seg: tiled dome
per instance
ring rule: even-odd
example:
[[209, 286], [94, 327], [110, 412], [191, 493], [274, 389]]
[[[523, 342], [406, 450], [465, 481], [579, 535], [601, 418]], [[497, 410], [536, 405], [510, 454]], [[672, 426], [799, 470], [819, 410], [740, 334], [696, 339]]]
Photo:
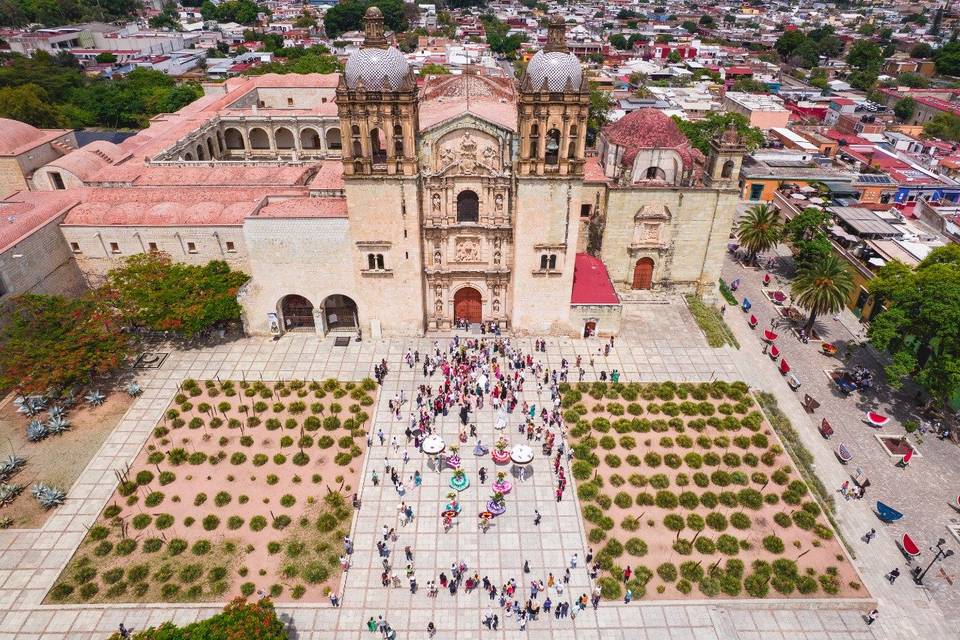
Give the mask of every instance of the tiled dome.
[[[346, 63], [344, 73], [345, 81], [350, 88], [355, 88], [357, 82], [362, 79], [364, 85], [367, 90], [398, 90], [411, 69], [403, 54], [395, 48], [386, 49], [372, 48], [362, 48], [351, 54]], [[388, 86], [383, 86], [385, 77], [388, 82]]]
[[573, 54], [556, 51], [547, 52], [539, 51], [531, 59], [526, 70], [527, 77], [533, 90], [539, 90], [546, 79], [548, 91], [561, 92], [566, 88], [568, 79], [574, 90], [579, 90], [582, 80], [582, 70], [578, 58]]

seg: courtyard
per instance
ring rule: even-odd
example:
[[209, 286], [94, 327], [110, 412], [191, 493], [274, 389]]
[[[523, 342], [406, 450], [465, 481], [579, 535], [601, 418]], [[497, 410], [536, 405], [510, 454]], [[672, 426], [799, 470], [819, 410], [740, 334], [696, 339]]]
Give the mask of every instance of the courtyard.
[[[387, 402], [402, 393], [409, 400], [424, 381], [421, 372], [402, 363], [407, 350], [432, 351], [434, 338], [355, 343], [343, 348], [313, 337], [289, 335], [277, 341], [249, 339], [206, 349], [171, 352], [160, 368], [138, 372], [143, 391], [68, 492], [67, 503], [53, 512], [40, 529], [0, 531], [0, 599], [7, 611], [0, 624], [0, 638], [103, 638], [121, 623], [136, 629], [170, 620], [181, 624], [216, 613], [227, 596], [218, 599], [205, 564], [204, 589], [196, 599], [179, 593], [165, 599], [151, 591], [138, 598], [132, 590], [107, 598], [107, 584], [89, 602], [81, 603], [73, 592], [60, 603], [50, 602], [51, 591], [81, 552], [98, 544], [85, 541], [113, 503], [137, 510], [118, 494], [117, 470], [126, 471], [133, 482], [152, 452], [150, 448], [186, 380], [207, 381], [260, 381], [273, 391], [278, 381], [361, 381], [371, 375], [374, 365], [385, 359], [390, 370], [369, 413], [371, 435], [383, 429], [385, 443], [373, 436], [371, 448], [358, 459], [357, 481], [344, 477], [344, 486], [356, 487], [362, 505], [346, 522], [356, 548], [349, 571], [294, 596], [292, 579], [282, 576], [259, 580], [236, 575], [221, 592], [231, 594], [248, 582], [268, 595], [274, 584], [280, 585], [278, 610], [296, 638], [364, 637], [366, 620], [382, 614], [401, 637], [424, 637], [427, 622], [435, 622], [440, 637], [476, 638], [498, 634], [482, 628], [481, 619], [490, 602], [482, 591], [428, 597], [426, 584], [457, 561], [499, 585], [514, 577], [523, 593], [531, 579], [560, 578], [575, 553], [581, 558], [563, 595], [572, 599], [592, 589], [584, 557], [590, 548], [601, 549], [588, 539], [593, 526], [581, 515], [585, 502], [573, 496], [580, 482], [567, 462], [564, 468], [573, 485], [559, 503], [555, 499], [551, 463], [536, 447], [531, 476], [524, 482], [515, 481], [505, 500], [506, 511], [485, 534], [478, 529], [476, 516], [490, 499], [496, 466], [488, 458], [472, 455], [473, 439], [461, 449], [462, 469], [472, 484], [458, 495], [463, 514], [445, 534], [438, 514], [449, 501], [451, 471], [437, 472], [426, 457], [408, 446], [409, 462], [403, 464], [404, 420], [395, 420]], [[818, 593], [811, 599], [794, 591], [789, 599], [773, 590], [763, 601], [740, 594], [740, 601], [723, 594], [712, 598], [700, 588], [686, 594], [657, 574], [644, 596], [627, 605], [619, 598], [605, 598], [596, 611], [589, 608], [574, 620], [542, 615], [526, 631], [533, 637], [597, 637], [611, 635], [634, 638], [860, 638], [915, 637], [920, 616], [910, 612], [918, 602], [889, 600], [877, 570], [860, 553], [852, 565], [838, 560], [838, 540], [831, 539], [832, 562], [843, 576], [837, 595]], [[626, 383], [734, 381], [741, 379], [775, 393], [792, 419], [789, 390], [777, 379], [758, 382], [757, 363], [731, 348], [712, 349], [692, 331], [676, 337], [657, 318], [683, 316], [682, 302], [664, 314], [637, 309], [636, 339], [620, 340], [606, 356], [601, 341], [546, 338], [546, 352], [536, 354], [549, 369], [582, 356], [588, 384], [597, 381], [601, 371], [618, 370]], [[178, 494], [184, 512], [172, 515], [179, 523], [192, 516], [189, 545], [209, 536], [210, 542], [227, 538], [230, 517], [251, 518], [262, 509], [253, 509], [250, 488], [223, 489], [229, 482], [208, 483], [204, 477], [182, 489], [154, 488], [158, 478], [137, 489], [142, 503], [152, 492], [163, 491], [165, 503]], [[381, 586], [381, 560], [375, 547], [384, 525], [396, 529], [396, 541], [389, 546], [393, 563], [403, 577], [404, 547], [411, 547], [419, 590], [411, 595], [405, 578], [399, 588]], [[497, 430], [496, 414], [487, 407], [473, 417], [480, 441], [491, 448], [500, 436], [515, 445], [523, 441], [512, 420], [504, 431]], [[296, 510], [312, 495], [322, 496], [308, 473], [301, 473], [301, 483], [285, 482], [267, 496], [276, 508], [286, 493], [292, 495]], [[187, 516], [200, 492], [213, 504], [222, 490], [232, 494], [216, 529], [205, 531], [201, 521], [214, 510]], [[375, 486], [369, 481], [374, 470], [384, 479], [385, 464], [399, 466], [405, 479], [419, 470], [423, 484], [400, 497], [388, 481]], [[679, 566], [686, 560], [666, 557], [672, 547], [649, 538], [646, 555], [637, 559], [653, 573], [665, 561]], [[809, 545], [821, 538], [791, 521], [789, 529], [772, 521], [781, 504], [767, 518], [789, 547], [798, 535]], [[243, 449], [239, 433], [223, 432], [238, 441], [220, 445], [220, 434], [211, 430], [214, 453], [222, 447], [228, 458], [212, 470], [229, 474], [231, 456]], [[646, 538], [646, 529], [663, 531], [666, 512], [644, 516], [638, 531], [624, 537]], [[453, 411], [437, 425], [447, 444], [455, 443], [459, 420]], [[869, 629], [861, 619], [880, 593], [882, 618]], [[841, 503], [840, 533], [855, 541], [861, 520], [848, 526]], [[414, 510], [413, 521], [401, 527], [397, 507], [402, 500]], [[267, 526], [272, 535], [246, 543], [265, 548], [284, 533]], [[522, 399], [540, 405], [550, 399], [529, 386]], [[341, 595], [341, 606], [334, 609], [324, 597], [325, 585]], [[933, 603], [925, 620], [932, 632], [942, 629]], [[251, 498], [251, 508], [242, 513], [230, 511], [243, 494]], [[533, 338], [515, 338], [512, 342], [526, 353], [533, 352]], [[195, 444], [209, 424], [183, 429]], [[166, 503], [146, 511], [154, 528], [157, 512], [166, 513]], [[517, 633], [513, 620], [502, 623], [499, 635]], [[639, 432], [642, 459], [661, 443], [645, 445]], [[256, 444], [274, 433], [257, 425]], [[481, 465], [491, 474], [484, 486], [476, 476]], [[849, 586], [863, 572], [863, 586], [859, 591]], [[683, 517], [683, 528], [693, 537], [691, 519]], [[170, 471], [186, 479], [187, 465]], [[688, 565], [684, 579], [701, 575]], [[709, 530], [714, 546], [723, 532]], [[306, 452], [312, 456], [321, 450], [317, 442]], [[534, 525], [534, 510], [541, 514], [540, 526]], [[641, 469], [648, 478], [656, 475], [653, 469]], [[402, 446], [393, 448], [392, 437], [397, 436]], [[629, 487], [633, 493], [656, 490]], [[765, 536], [752, 535], [760, 547]], [[591, 422], [598, 408], [590, 404]], [[269, 471], [254, 467], [264, 479]], [[618, 537], [623, 518], [616, 517]], [[437, 338], [444, 349], [448, 338]], [[547, 593], [557, 602], [556, 589]], [[333, 539], [334, 553], [342, 551]], [[250, 529], [247, 521], [237, 531]], [[672, 469], [669, 482], [677, 482]]]

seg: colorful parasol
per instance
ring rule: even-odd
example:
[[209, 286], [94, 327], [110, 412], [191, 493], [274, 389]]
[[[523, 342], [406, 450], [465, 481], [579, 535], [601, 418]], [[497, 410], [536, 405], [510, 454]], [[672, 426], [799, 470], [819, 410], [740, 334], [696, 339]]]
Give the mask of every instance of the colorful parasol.
[[479, 518], [486, 520], [492, 519], [494, 516], [491, 512], [487, 511], [484, 511], [479, 514]]
[[444, 518], [448, 518], [452, 519], [458, 515], [457, 511], [456, 511], [452, 509], [445, 511], [441, 514]]

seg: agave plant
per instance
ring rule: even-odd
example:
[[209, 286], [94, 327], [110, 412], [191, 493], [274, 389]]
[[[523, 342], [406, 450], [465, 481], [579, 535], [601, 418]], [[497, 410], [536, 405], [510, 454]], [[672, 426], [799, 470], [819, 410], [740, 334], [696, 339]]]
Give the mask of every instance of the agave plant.
[[142, 388], [139, 384], [135, 382], [131, 382], [126, 388], [128, 395], [132, 397], [136, 397], [140, 396], [143, 392]]
[[91, 406], [96, 407], [100, 406], [104, 403], [105, 399], [105, 395], [99, 390], [93, 390], [86, 395], [85, 399]]
[[46, 400], [43, 396], [35, 395], [30, 396], [19, 396], [13, 401], [17, 408], [18, 412], [32, 417], [42, 411], [46, 405]]
[[26, 436], [29, 442], [37, 442], [46, 438], [49, 433], [46, 424], [37, 419], [33, 419], [28, 424], [26, 430]]
[[48, 410], [48, 414], [51, 419], [56, 418], [61, 418], [65, 416], [66, 412], [65, 408], [59, 404], [51, 406]]
[[20, 456], [12, 454], [0, 465], [0, 480], [5, 480], [12, 476], [24, 466], [26, 462], [26, 459]]
[[59, 435], [69, 430], [70, 426], [69, 420], [62, 417], [55, 417], [48, 420], [46, 424], [46, 429], [50, 435]]
[[7, 517], [0, 518], [0, 529], [7, 529], [13, 526], [14, 522], [12, 517], [7, 516]]
[[6, 505], [12, 502], [23, 490], [23, 485], [15, 483], [0, 483], [0, 506]]
[[66, 498], [66, 494], [63, 490], [37, 482], [32, 486], [31, 491], [32, 495], [44, 509], [50, 509], [63, 504]]

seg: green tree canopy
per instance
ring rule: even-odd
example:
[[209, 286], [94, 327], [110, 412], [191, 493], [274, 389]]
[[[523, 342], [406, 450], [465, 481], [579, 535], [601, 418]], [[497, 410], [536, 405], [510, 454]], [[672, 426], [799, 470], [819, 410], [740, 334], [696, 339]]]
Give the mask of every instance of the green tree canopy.
[[142, 7], [140, 0], [0, 0], [0, 26], [25, 26], [34, 22], [49, 27], [81, 22], [94, 21], [110, 22], [135, 16]]
[[425, 63], [420, 70], [420, 75], [424, 76], [429, 75], [446, 75], [450, 74], [449, 69], [443, 65], [434, 63]]
[[808, 311], [809, 316], [805, 328], [808, 333], [812, 330], [817, 316], [840, 311], [854, 290], [854, 280], [848, 264], [835, 254], [831, 252], [819, 260], [805, 264], [798, 269], [797, 275], [791, 284], [791, 292], [796, 303]]
[[57, 128], [67, 124], [67, 118], [61, 109], [50, 101], [48, 94], [42, 87], [32, 83], [14, 87], [0, 88], [0, 117], [19, 120], [40, 128]]
[[914, 45], [910, 52], [910, 56], [913, 58], [924, 59], [932, 57], [934, 52], [933, 48], [928, 43], [922, 42]]
[[365, 12], [370, 6], [376, 6], [383, 12], [385, 27], [395, 32], [407, 31], [408, 21], [404, 13], [404, 4], [402, 0], [346, 0], [331, 7], [325, 14], [323, 20], [326, 33], [328, 37], [335, 38], [348, 31], [362, 30], [363, 26], [362, 18]]
[[243, 75], [261, 75], [269, 73], [285, 74], [292, 73], [300, 74], [319, 73], [325, 74], [342, 72], [343, 67], [339, 60], [336, 56], [314, 52], [302, 54], [281, 60], [275, 59], [269, 63], [257, 65], [248, 69]]
[[0, 333], [0, 388], [17, 387], [26, 392], [41, 392], [50, 387], [63, 387], [89, 383], [93, 377], [106, 374], [120, 365], [129, 354], [130, 346], [129, 336], [119, 331], [119, 320], [108, 304], [94, 292], [78, 298], [70, 299], [57, 296], [37, 295], [25, 295], [14, 299], [8, 322]]
[[932, 54], [935, 62], [935, 66], [938, 73], [954, 76], [960, 75], [960, 41], [952, 41], [946, 43]]
[[735, 91], [760, 94], [761, 93], [769, 93], [769, 88], [765, 83], [749, 78], [743, 77], [734, 82], [732, 89]]
[[481, 17], [481, 21], [484, 27], [486, 41], [493, 52], [502, 54], [509, 59], [515, 58], [517, 51], [525, 40], [525, 36], [518, 33], [507, 35], [509, 31], [508, 25], [501, 21], [491, 14], [487, 14]]
[[876, 43], [869, 40], [859, 40], [853, 45], [848, 53], [846, 60], [853, 67], [860, 70], [879, 70], [883, 60], [881, 47]]
[[[131, 640], [287, 640], [288, 636], [284, 623], [278, 618], [271, 602], [267, 598], [248, 604], [241, 597], [227, 605], [222, 613], [178, 628], [171, 622], [167, 622], [158, 627], [153, 627], [134, 633]], [[119, 633], [114, 633], [108, 640], [121, 640]]]
[[752, 150], [760, 146], [764, 140], [762, 130], [749, 126], [749, 121], [745, 116], [735, 113], [721, 113], [713, 112], [706, 117], [696, 121], [683, 120], [675, 116], [673, 118], [679, 129], [690, 141], [693, 146], [705, 154], [709, 153], [709, 141], [723, 132], [733, 123], [741, 136], [748, 149]]
[[227, 0], [217, 5], [207, 0], [201, 7], [201, 14], [205, 20], [215, 20], [221, 22], [235, 22], [239, 24], [248, 25], [257, 24], [259, 13], [272, 14], [269, 9], [258, 4], [252, 0]]
[[883, 307], [872, 320], [868, 335], [872, 345], [891, 354], [893, 360], [885, 369], [891, 386], [898, 387], [910, 376], [923, 387], [936, 402], [944, 405], [960, 391], [960, 246], [952, 244], [934, 249], [914, 270], [895, 260], [881, 268], [869, 285], [869, 290]]
[[236, 299], [238, 288], [249, 279], [243, 272], [233, 271], [224, 261], [213, 261], [203, 266], [175, 263], [165, 253], [153, 252], [138, 254], [127, 258], [124, 265], [110, 271], [107, 280], [107, 295], [113, 301], [122, 317], [131, 324], [157, 330], [172, 330], [189, 335], [218, 324], [240, 319], [241, 308]]
[[627, 38], [622, 34], [618, 33], [610, 36], [609, 39], [610, 44], [619, 50], [626, 50], [629, 46]]
[[945, 112], [938, 114], [933, 118], [924, 124], [924, 135], [930, 137], [955, 142], [960, 141], [960, 116]]
[[736, 225], [736, 235], [741, 246], [749, 252], [749, 262], [755, 262], [758, 254], [768, 250], [776, 246], [783, 236], [783, 222], [777, 209], [763, 202], [747, 210], [745, 214]]
[[893, 110], [898, 119], [904, 122], [910, 119], [914, 114], [916, 107], [916, 100], [909, 96], [908, 96], [897, 101], [893, 106]]
[[594, 140], [599, 131], [609, 122], [609, 114], [615, 104], [615, 100], [610, 92], [600, 89], [596, 86], [592, 84], [590, 92], [590, 102], [588, 120], [588, 138]]

